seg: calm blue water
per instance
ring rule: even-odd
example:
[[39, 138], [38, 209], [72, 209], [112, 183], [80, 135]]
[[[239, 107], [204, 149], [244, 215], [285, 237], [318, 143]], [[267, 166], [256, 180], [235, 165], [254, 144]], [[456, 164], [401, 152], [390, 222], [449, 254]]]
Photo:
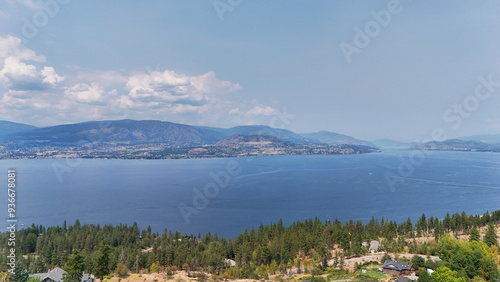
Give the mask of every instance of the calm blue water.
[[[500, 209], [500, 153], [434, 152], [401, 183], [397, 184], [394, 191], [389, 188], [384, 176], [387, 170], [397, 175], [401, 157], [408, 159], [409, 151], [391, 151], [379, 153], [359, 155], [305, 156], [282, 156], [247, 158], [172, 160], [81, 160], [81, 164], [66, 164], [66, 160], [0, 160], [0, 183], [5, 183], [5, 192], [2, 197], [2, 206], [6, 207], [6, 174], [8, 168], [15, 168], [18, 172], [17, 214], [19, 221], [27, 226], [33, 223], [47, 225], [61, 225], [65, 219], [72, 224], [78, 217], [82, 223], [116, 224], [137, 222], [142, 229], [150, 225], [156, 231], [162, 232], [164, 228], [189, 234], [216, 232], [224, 236], [233, 236], [246, 229], [283, 218], [285, 223], [317, 217], [323, 220], [337, 217], [343, 221], [350, 219], [369, 220], [372, 216], [401, 221], [410, 216], [414, 221], [422, 214], [444, 217], [446, 213], [463, 212], [481, 214], [488, 210]], [[220, 189], [215, 197], [198, 199], [198, 210], [193, 206], [194, 188], [201, 192], [208, 183], [213, 189], [216, 185], [209, 172], [226, 174], [228, 165], [236, 166], [236, 175], [230, 175], [229, 184]], [[181, 203], [191, 207], [198, 212], [190, 216], [188, 224], [178, 208]], [[72, 169], [63, 174], [60, 182], [53, 167]], [[3, 214], [6, 219], [7, 213], [5, 207]]]

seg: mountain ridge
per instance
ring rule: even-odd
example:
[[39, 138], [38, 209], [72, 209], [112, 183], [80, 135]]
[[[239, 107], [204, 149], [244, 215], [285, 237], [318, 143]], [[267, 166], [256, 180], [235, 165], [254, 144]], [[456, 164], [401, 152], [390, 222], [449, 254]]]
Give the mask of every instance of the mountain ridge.
[[351, 136], [346, 135], [332, 132], [324, 130], [311, 133], [305, 133], [299, 134], [308, 140], [315, 141], [325, 144], [332, 144], [337, 145], [344, 144], [361, 145], [365, 146], [378, 147], [371, 142], [358, 139]]
[[482, 152], [500, 152], [500, 144], [494, 145], [482, 142], [476, 141], [467, 141], [460, 139], [450, 139], [439, 142], [437, 141], [432, 141], [416, 147], [415, 148], [427, 150], [453, 151], [459, 151]]
[[152, 143], [159, 142], [168, 143], [174, 146], [194, 145], [215, 143], [226, 137], [218, 133], [202, 129], [197, 129], [192, 126], [155, 120], [143, 120], [139, 121], [127, 119], [123, 120], [115, 120], [91, 121], [80, 123], [60, 125], [35, 129], [6, 136], [7, 141], [15, 141], [25, 143], [77, 144], [81, 144], [97, 142], [141, 143]]
[[20, 132], [36, 129], [37, 127], [30, 125], [22, 123], [18, 123], [9, 121], [6, 121], [0, 120], [0, 137]]
[[500, 144], [500, 134], [479, 134], [481, 135], [476, 135], [466, 136], [458, 138], [459, 139], [467, 141], [477, 141], [490, 144]]
[[[28, 130], [13, 133], [0, 136], [3, 142], [15, 142], [23, 144], [37, 144], [76, 145], [97, 142], [114, 142], [128, 144], [151, 143], [167, 143], [173, 146], [193, 146], [214, 144], [228, 137], [236, 135], [266, 135], [273, 136], [284, 142], [304, 143], [362, 145], [376, 147], [373, 143], [342, 134], [325, 131], [314, 133], [305, 133], [307, 137], [289, 130], [260, 125], [246, 125], [229, 128], [222, 128], [190, 125], [156, 120], [137, 120], [125, 119], [119, 120], [89, 121], [80, 123], [66, 124], [38, 128], [34, 127]], [[325, 137], [322, 139], [313, 139], [314, 136]], [[333, 140], [334, 136], [338, 139]]]

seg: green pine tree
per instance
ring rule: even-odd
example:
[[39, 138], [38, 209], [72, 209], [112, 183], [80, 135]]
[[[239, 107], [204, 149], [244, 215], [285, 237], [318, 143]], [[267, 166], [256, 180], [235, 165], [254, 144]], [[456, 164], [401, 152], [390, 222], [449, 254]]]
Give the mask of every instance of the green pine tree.
[[95, 262], [94, 275], [102, 281], [104, 277], [110, 273], [109, 263], [110, 261], [110, 246], [104, 243], [100, 243], [102, 244], [97, 252], [95, 259]]
[[493, 225], [489, 225], [488, 229], [483, 239], [483, 240], [488, 246], [492, 246], [493, 245], [498, 246], [498, 242], [497, 239], [498, 237], [495, 231], [495, 229]]
[[10, 275], [10, 281], [17, 282], [26, 282], [29, 278], [29, 274], [23, 262], [18, 262], [15, 269], [13, 274]]
[[69, 257], [67, 262], [67, 266], [64, 270], [68, 272], [64, 276], [64, 281], [71, 282], [80, 282], [83, 275], [83, 273], [85, 265], [84, 258], [80, 251], [75, 249], [73, 252]]
[[478, 228], [473, 227], [470, 231], [470, 235], [469, 240], [470, 242], [475, 241], [479, 241], [480, 239], [480, 234], [478, 230], [476, 229]]

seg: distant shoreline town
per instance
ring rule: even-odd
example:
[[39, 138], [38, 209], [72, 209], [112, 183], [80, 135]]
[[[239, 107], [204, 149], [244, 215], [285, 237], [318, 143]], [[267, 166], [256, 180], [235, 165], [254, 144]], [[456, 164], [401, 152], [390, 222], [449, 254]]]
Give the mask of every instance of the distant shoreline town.
[[447, 140], [440, 142], [430, 142], [422, 144], [413, 144], [387, 139], [370, 142], [345, 135], [327, 131], [299, 134], [288, 130], [259, 125], [247, 126], [239, 126], [227, 129], [212, 127], [201, 127], [154, 120], [118, 120], [114, 121], [96, 121], [39, 128], [29, 125], [4, 121], [0, 121], [0, 159], [86, 158], [117, 159], [176, 159], [282, 155], [320, 155], [372, 153], [388, 148], [419, 150], [465, 151], [476, 152], [500, 152], [500, 134], [496, 135], [472, 136], [468, 138]]

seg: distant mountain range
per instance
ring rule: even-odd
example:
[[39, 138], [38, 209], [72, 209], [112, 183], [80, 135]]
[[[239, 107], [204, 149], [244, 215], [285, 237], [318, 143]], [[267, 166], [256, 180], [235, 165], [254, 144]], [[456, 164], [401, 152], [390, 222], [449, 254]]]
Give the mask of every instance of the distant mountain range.
[[493, 134], [491, 135], [477, 135], [446, 140], [439, 142], [435, 141], [424, 143], [418, 143], [402, 142], [390, 139], [381, 139], [373, 141], [376, 146], [383, 149], [416, 149], [414, 148], [429, 150], [443, 150], [466, 151], [498, 152], [500, 147], [500, 134]]
[[313, 143], [332, 144], [338, 145], [341, 144], [362, 145], [365, 146], [377, 147], [376, 145], [370, 142], [354, 138], [354, 137], [327, 131], [320, 131], [313, 133], [307, 133], [299, 134], [303, 137], [308, 141]]
[[476, 141], [491, 144], [500, 144], [500, 134], [486, 134], [482, 135], [476, 135], [463, 137], [459, 138], [459, 139], [467, 141]]
[[421, 145], [418, 143], [402, 142], [391, 139], [379, 139], [374, 141], [373, 142], [374, 145], [380, 148], [389, 149], [408, 149], [416, 145]]
[[[88, 144], [133, 145], [161, 144], [165, 147], [178, 148], [193, 148], [207, 146], [213, 146], [219, 148], [223, 145], [230, 147], [234, 150], [238, 147], [236, 143], [244, 144], [241, 150], [248, 151], [248, 144], [259, 144], [262, 148], [266, 147], [286, 151], [293, 147], [293, 151], [297, 154], [301, 147], [289, 144], [305, 144], [310, 145], [306, 150], [311, 150], [317, 145], [346, 145], [390, 149], [404, 149], [417, 148], [431, 150], [484, 151], [500, 152], [500, 134], [484, 135], [476, 135], [438, 142], [430, 142], [423, 144], [417, 144], [387, 139], [382, 139], [370, 142], [342, 134], [326, 131], [299, 134], [289, 130], [260, 125], [239, 126], [231, 128], [225, 128], [194, 126], [155, 120], [127, 120], [91, 121], [87, 122], [39, 128], [31, 125], [4, 121], [0, 121], [0, 145], [27, 146], [75, 146]], [[320, 151], [329, 151], [328, 147], [318, 146]], [[260, 141], [254, 141], [258, 137]]]
[[35, 126], [19, 123], [12, 122], [8, 121], [0, 121], [0, 138], [4, 136], [27, 131], [37, 128]]
[[[9, 142], [18, 144], [73, 145], [100, 142], [126, 144], [166, 143], [172, 146], [183, 147], [206, 145], [211, 145], [232, 136], [260, 136], [264, 135], [275, 137], [277, 141], [290, 142], [301, 144], [340, 144], [369, 146], [376, 147], [372, 143], [349, 136], [326, 131], [314, 133], [298, 134], [288, 130], [259, 125], [245, 126], [239, 126], [227, 129], [223, 128], [193, 126], [155, 120], [118, 120], [114, 121], [91, 121], [82, 123], [70, 124], [39, 128], [30, 125], [14, 124], [11, 130], [4, 130], [0, 138], [3, 143]], [[3, 122], [8, 126], [9, 122]]]
[[199, 155], [206, 157], [220, 157], [243, 156], [276, 155], [320, 155], [343, 154], [353, 154], [368, 153], [378, 151], [375, 148], [362, 145], [349, 145], [345, 144], [341, 145], [308, 143], [297, 143], [290, 141], [283, 141], [274, 136], [262, 134], [258, 135], [234, 135], [218, 142], [214, 145], [201, 148], [194, 148], [187, 153], [188, 157]]
[[288, 130], [259, 125], [251, 126], [239, 126], [231, 128], [200, 127], [155, 120], [116, 120], [114, 121], [93, 121], [40, 128], [27, 125], [3, 122], [5, 129], [0, 137], [0, 159], [27, 158], [63, 158], [67, 157], [80, 158], [194, 158], [217, 157], [259, 156], [264, 155], [306, 155], [357, 154], [374, 152], [378, 150], [371, 143], [348, 136], [326, 131], [301, 135]]
[[116, 121], [94, 121], [41, 128], [37, 128], [4, 136], [2, 140], [26, 144], [74, 145], [97, 142], [112, 142], [128, 144], [155, 143], [167, 143], [173, 146], [190, 146], [204, 144], [213, 144], [227, 137], [223, 134], [210, 130], [196, 128], [192, 126], [167, 122], [152, 120], [144, 120], [140, 121], [130, 120], [118, 120]]
[[426, 143], [422, 145], [415, 147], [418, 148], [428, 150], [456, 151], [461, 151], [484, 152], [500, 152], [500, 144], [488, 144], [483, 142], [473, 141], [466, 141], [459, 139], [451, 139], [440, 142], [435, 141]]
[[258, 125], [249, 125], [247, 126], [239, 126], [227, 129], [222, 128], [210, 127], [197, 127], [197, 128], [215, 131], [225, 135], [227, 137], [238, 135], [243, 135], [247, 136], [254, 135], [266, 135], [273, 136], [282, 141], [289, 141], [297, 143], [304, 143], [308, 141], [300, 135], [289, 130], [277, 128], [272, 128], [268, 126]]

